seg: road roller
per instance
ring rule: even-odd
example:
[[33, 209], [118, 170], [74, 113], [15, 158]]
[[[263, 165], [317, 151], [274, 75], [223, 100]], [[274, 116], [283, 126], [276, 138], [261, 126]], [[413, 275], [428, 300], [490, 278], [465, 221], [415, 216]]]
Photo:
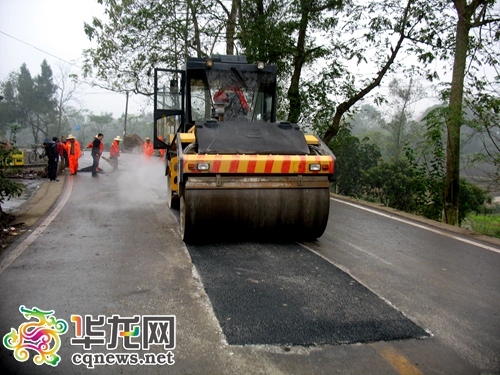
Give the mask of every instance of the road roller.
[[187, 58], [184, 70], [154, 69], [154, 148], [164, 150], [168, 207], [179, 209], [180, 233], [186, 243], [203, 241], [212, 237], [226, 238], [235, 236], [285, 236], [289, 239], [315, 239], [324, 233], [329, 215], [329, 189], [334, 176], [336, 159], [331, 151], [317, 135], [304, 133], [297, 124], [276, 120], [276, 95], [277, 81], [276, 66], [262, 63], [248, 63], [246, 57], [217, 55], [209, 58]]

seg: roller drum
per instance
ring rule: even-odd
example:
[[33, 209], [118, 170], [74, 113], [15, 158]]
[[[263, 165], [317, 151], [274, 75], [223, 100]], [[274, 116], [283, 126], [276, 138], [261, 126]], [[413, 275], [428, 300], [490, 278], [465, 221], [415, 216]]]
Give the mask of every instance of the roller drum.
[[326, 228], [329, 214], [329, 188], [295, 188], [288, 189], [186, 189], [181, 199], [181, 230], [183, 238], [186, 242], [193, 242], [215, 236], [221, 238], [236, 236], [277, 236], [292, 239], [313, 239], [321, 236]]

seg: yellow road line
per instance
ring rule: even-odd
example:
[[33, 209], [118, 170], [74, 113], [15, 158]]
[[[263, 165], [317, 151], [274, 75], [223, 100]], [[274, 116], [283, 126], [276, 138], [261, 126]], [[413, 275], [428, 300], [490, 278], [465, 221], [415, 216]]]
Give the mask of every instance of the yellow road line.
[[391, 346], [384, 347], [380, 347], [377, 345], [372, 345], [378, 353], [380, 355], [401, 375], [424, 375], [417, 368], [410, 363], [407, 359]]

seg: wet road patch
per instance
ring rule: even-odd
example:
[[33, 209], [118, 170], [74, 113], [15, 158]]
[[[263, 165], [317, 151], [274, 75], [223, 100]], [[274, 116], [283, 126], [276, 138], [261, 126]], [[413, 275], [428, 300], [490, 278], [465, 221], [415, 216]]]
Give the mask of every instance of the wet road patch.
[[188, 245], [189, 252], [213, 307], [216, 316], [229, 344], [234, 345], [294, 345], [307, 346], [329, 344], [346, 344], [428, 337], [427, 333], [397, 310], [344, 272], [322, 258], [295, 243], [260, 244], [256, 243], [199, 245]]

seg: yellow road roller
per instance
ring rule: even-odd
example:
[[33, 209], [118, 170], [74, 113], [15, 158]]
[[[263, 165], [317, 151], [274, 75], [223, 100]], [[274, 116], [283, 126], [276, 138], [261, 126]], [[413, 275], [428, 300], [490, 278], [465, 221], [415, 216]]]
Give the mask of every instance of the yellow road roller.
[[329, 214], [329, 187], [335, 171], [336, 158], [320, 138], [312, 134], [304, 134], [297, 124], [276, 120], [276, 66], [262, 63], [248, 63], [246, 57], [217, 55], [210, 58], [187, 58], [185, 70], [155, 69], [154, 84], [154, 147], [161, 150], [165, 161], [168, 207], [180, 209], [180, 229], [183, 240], [188, 243], [206, 240], [214, 236], [223, 238], [236, 234], [266, 236], [284, 236], [297, 239], [313, 239], [321, 236], [326, 228]]

